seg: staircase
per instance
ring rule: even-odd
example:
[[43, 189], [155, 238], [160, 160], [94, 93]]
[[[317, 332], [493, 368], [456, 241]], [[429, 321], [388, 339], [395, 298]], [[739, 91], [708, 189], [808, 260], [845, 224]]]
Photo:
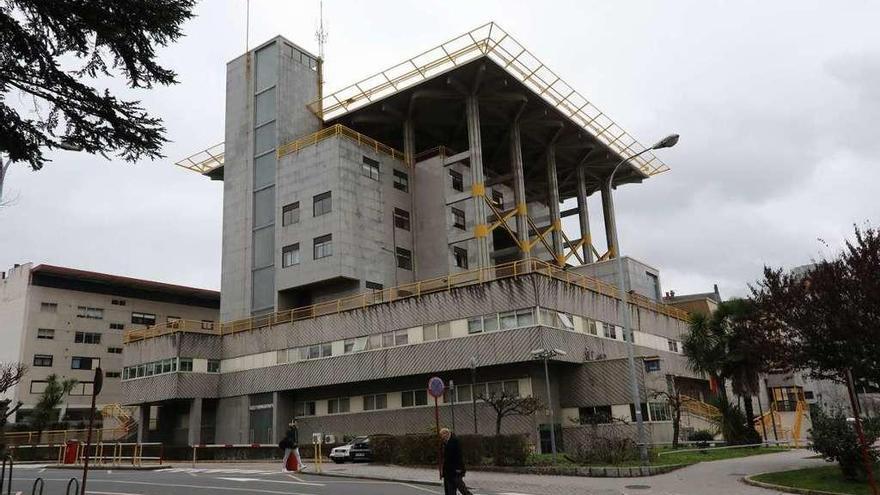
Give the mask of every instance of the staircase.
[[102, 415], [105, 419], [110, 418], [115, 419], [118, 424], [118, 428], [120, 431], [120, 437], [118, 440], [126, 439], [137, 431], [137, 420], [133, 417], [129, 408], [124, 407], [119, 404], [108, 404], [103, 407], [101, 411]]
[[780, 411], [779, 403], [775, 401], [771, 403], [770, 409], [762, 415], [755, 419], [755, 427], [758, 432], [764, 434], [765, 430], [768, 439], [776, 439], [790, 442], [797, 448], [803, 440], [803, 429], [805, 417], [809, 410], [806, 402], [802, 400], [797, 402], [794, 412], [788, 411]]
[[718, 408], [702, 401], [691, 397], [682, 395], [682, 411], [711, 423], [715, 422], [722, 416]]

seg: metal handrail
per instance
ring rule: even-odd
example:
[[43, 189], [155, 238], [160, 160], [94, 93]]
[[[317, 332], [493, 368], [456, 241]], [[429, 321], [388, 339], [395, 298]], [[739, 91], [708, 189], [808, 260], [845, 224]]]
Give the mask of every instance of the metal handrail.
[[[399, 300], [453, 289], [532, 273], [547, 276], [618, 300], [619, 295], [615, 286], [598, 279], [575, 273], [534, 258], [451, 274], [446, 276], [408, 283], [386, 289], [369, 291], [356, 295], [306, 306], [214, 325], [212, 331], [204, 330], [200, 325], [194, 333], [225, 335], [334, 314]], [[142, 330], [130, 330], [124, 334], [124, 342], [129, 343], [177, 332], [188, 332], [202, 322], [187, 320], [178, 320]], [[653, 301], [641, 296], [630, 296], [629, 304], [651, 310], [679, 320], [688, 321], [688, 313], [680, 309]]]
[[336, 124], [329, 127], [325, 128], [282, 145], [278, 147], [277, 154], [278, 158], [297, 152], [307, 147], [315, 145], [326, 139], [339, 136], [347, 139], [360, 145], [370, 147], [375, 151], [405, 162], [405, 156], [403, 152], [389, 146], [376, 140], [340, 124]]

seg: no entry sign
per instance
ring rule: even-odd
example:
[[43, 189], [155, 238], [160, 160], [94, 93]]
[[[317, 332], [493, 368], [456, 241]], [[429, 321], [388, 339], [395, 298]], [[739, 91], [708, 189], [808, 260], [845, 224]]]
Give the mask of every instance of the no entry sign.
[[428, 392], [432, 397], [437, 398], [442, 397], [444, 392], [445, 387], [444, 382], [441, 378], [437, 377], [432, 377], [428, 383]]

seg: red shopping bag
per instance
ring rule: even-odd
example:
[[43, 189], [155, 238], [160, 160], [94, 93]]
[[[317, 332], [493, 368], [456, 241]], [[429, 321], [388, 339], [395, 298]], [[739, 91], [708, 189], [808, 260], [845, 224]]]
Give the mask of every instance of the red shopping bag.
[[290, 471], [299, 471], [299, 466], [297, 462], [297, 457], [294, 450], [292, 451], [288, 458], [285, 468]]

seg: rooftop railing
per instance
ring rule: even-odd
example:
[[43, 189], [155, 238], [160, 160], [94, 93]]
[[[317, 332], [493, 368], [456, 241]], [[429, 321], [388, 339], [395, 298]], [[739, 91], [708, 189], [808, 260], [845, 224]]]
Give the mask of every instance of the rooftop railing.
[[353, 130], [340, 124], [333, 125], [280, 146], [277, 152], [279, 158], [317, 144], [322, 141], [337, 136], [370, 148], [378, 153], [382, 153], [405, 162], [405, 157], [404, 153], [374, 139]]
[[[216, 324], [201, 321], [177, 320], [143, 329], [131, 329], [124, 334], [124, 342], [129, 343], [177, 332], [185, 332], [216, 335], [226, 335], [359, 309], [374, 305], [451, 290], [455, 288], [468, 286], [530, 274], [544, 275], [613, 298], [618, 298], [618, 289], [614, 285], [558, 267], [537, 259], [526, 259], [485, 268], [450, 274], [446, 276], [409, 283], [386, 289], [369, 291], [356, 295], [254, 317]], [[630, 294], [628, 303], [687, 322], [688, 313], [680, 309], [656, 302], [639, 294]]]

